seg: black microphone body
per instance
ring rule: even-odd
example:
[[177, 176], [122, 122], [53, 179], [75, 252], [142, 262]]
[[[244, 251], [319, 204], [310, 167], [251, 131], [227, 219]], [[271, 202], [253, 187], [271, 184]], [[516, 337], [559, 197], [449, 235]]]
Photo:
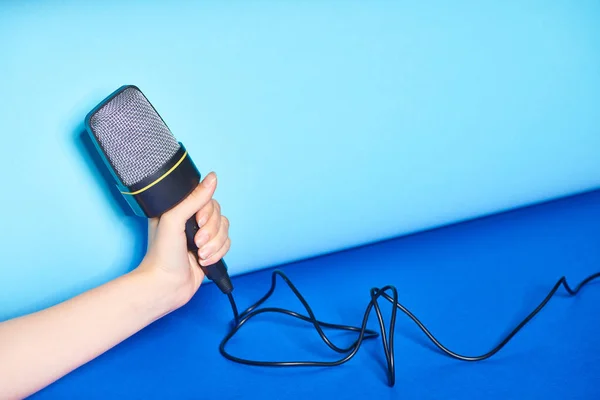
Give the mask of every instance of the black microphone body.
[[[85, 121], [86, 128], [104, 162], [111, 173], [119, 190], [136, 215], [148, 218], [158, 217], [174, 207], [187, 197], [200, 183], [201, 175], [182, 143], [176, 141], [156, 111], [137, 87], [128, 85], [120, 88], [105, 99], [88, 114]], [[207, 278], [214, 282], [224, 294], [230, 294], [233, 288], [225, 262], [223, 258], [214, 264], [201, 267]], [[199, 228], [194, 215], [187, 221], [185, 229], [188, 249], [198, 258], [198, 250], [194, 238]]]

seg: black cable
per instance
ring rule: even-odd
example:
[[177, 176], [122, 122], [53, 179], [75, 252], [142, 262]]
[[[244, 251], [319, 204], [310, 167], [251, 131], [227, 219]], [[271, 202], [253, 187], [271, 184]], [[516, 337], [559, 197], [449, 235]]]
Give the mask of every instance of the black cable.
[[[283, 272], [276, 270], [271, 277], [271, 286], [268, 292], [254, 304], [240, 314], [232, 294], [228, 295], [234, 315], [234, 326], [224, 338], [219, 347], [220, 352], [225, 358], [238, 363], [249, 365], [270, 367], [295, 366], [335, 366], [343, 364], [355, 356], [364, 340], [372, 339], [379, 336], [377, 332], [366, 328], [370, 313], [374, 308], [378, 320], [384, 352], [387, 364], [387, 374], [389, 386], [394, 386], [395, 382], [394, 347], [394, 334], [397, 310], [401, 311], [414, 321], [433, 343], [448, 356], [463, 361], [479, 361], [487, 359], [495, 354], [501, 349], [543, 308], [562, 285], [571, 296], [576, 295], [582, 287], [591, 281], [600, 277], [600, 272], [589, 276], [573, 289], [568, 284], [565, 277], [561, 278], [545, 298], [511, 333], [489, 352], [479, 356], [464, 356], [451, 351], [440, 343], [414, 314], [398, 302], [398, 292], [394, 286], [386, 286], [382, 289], [374, 288], [370, 290], [371, 300], [367, 307], [360, 327], [348, 326], [324, 322], [317, 320], [310, 306], [290, 280]], [[263, 361], [243, 359], [229, 354], [225, 349], [228, 342], [240, 329], [247, 321], [256, 316], [268, 312], [278, 313], [294, 317], [307, 322], [311, 322], [321, 338], [329, 348], [339, 353], [346, 354], [343, 358], [335, 361]], [[281, 277], [300, 301], [307, 312], [308, 316], [289, 310], [271, 307], [256, 309], [263, 303], [275, 292], [277, 276]], [[332, 343], [322, 329], [323, 327], [338, 330], [357, 332], [359, 337], [349, 346], [345, 348], [341, 348]], [[384, 320], [378, 302], [381, 296], [393, 305], [390, 321], [389, 331], [386, 333]]]
[[231, 306], [234, 317], [234, 321], [237, 325], [237, 321], [239, 320], [239, 314], [236, 302], [235, 301], [231, 292], [230, 291], [227, 295]]

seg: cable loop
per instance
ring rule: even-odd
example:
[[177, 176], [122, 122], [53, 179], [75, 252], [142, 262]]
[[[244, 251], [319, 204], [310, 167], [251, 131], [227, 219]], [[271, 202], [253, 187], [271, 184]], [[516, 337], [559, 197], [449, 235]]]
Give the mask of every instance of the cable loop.
[[[394, 386], [395, 382], [394, 345], [394, 334], [398, 309], [409, 317], [438, 348], [448, 356], [463, 361], [481, 361], [491, 357], [504, 347], [550, 300], [562, 285], [570, 296], [575, 296], [583, 286], [600, 276], [600, 272], [588, 277], [572, 289], [567, 282], [564, 276], [558, 281], [541, 303], [496, 346], [487, 353], [477, 356], [464, 356], [450, 350], [439, 342], [418, 318], [399, 302], [397, 289], [393, 286], [389, 285], [382, 288], [373, 288], [370, 292], [371, 299], [366, 308], [362, 322], [360, 327], [342, 325], [325, 322], [318, 320], [309, 304], [288, 277], [281, 270], [275, 270], [271, 276], [271, 287], [263, 297], [240, 314], [232, 294], [228, 294], [234, 316], [233, 327], [222, 340], [219, 348], [221, 355], [232, 361], [247, 365], [270, 367], [319, 367], [336, 366], [346, 363], [356, 355], [364, 340], [374, 339], [380, 336], [376, 331], [367, 329], [367, 323], [372, 310], [374, 309], [378, 321], [382, 344], [387, 366], [386, 372], [389, 386]], [[346, 355], [335, 361], [268, 361], [252, 360], [236, 357], [226, 351], [226, 345], [250, 319], [264, 313], [278, 313], [299, 319], [312, 324], [325, 344], [334, 351]], [[278, 276], [283, 280], [299, 300], [308, 315], [304, 315], [293, 311], [275, 307], [259, 308], [275, 291]], [[339, 347], [330, 340], [323, 328], [352, 332], [358, 333], [358, 338], [348, 347]], [[393, 305], [388, 332], [386, 332], [385, 322], [378, 301], [381, 297]]]

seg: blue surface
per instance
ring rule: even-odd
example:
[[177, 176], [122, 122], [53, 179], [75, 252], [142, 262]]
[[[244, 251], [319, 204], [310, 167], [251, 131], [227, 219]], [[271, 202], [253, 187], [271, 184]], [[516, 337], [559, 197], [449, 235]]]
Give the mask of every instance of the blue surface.
[[[38, 394], [34, 399], [75, 398], [98, 399], [114, 398], [149, 399], [167, 398], [278, 399], [316, 398], [491, 399], [596, 399], [600, 397], [600, 319], [600, 282], [596, 282], [583, 289], [577, 297], [569, 298], [561, 291], [540, 314], [495, 357], [480, 363], [466, 363], [450, 359], [435, 350], [407, 317], [399, 317], [396, 340], [397, 384], [393, 389], [386, 386], [381, 343], [366, 343], [355, 358], [344, 366], [326, 369], [270, 369], [242, 366], [225, 361], [218, 353], [218, 345], [227, 328], [230, 317], [227, 301], [211, 284], [202, 288], [190, 303]], [[368, 299], [369, 288], [393, 283], [399, 290], [401, 302], [416, 314], [448, 348], [470, 356], [486, 352], [539, 303], [563, 274], [572, 285], [600, 269], [600, 192], [595, 192], [289, 265], [282, 267], [312, 304], [318, 318], [338, 323], [359, 324]], [[265, 316], [249, 324], [231, 343], [230, 351], [241, 356], [262, 359], [331, 359], [338, 355], [327, 352], [314, 330], [281, 317]], [[244, 306], [257, 299], [268, 289], [270, 270], [234, 277], [238, 302]], [[288, 291], [280, 290], [269, 304], [300, 310], [300, 306]], [[347, 342], [349, 337], [337, 337], [338, 341]], [[372, 318], [369, 326], [376, 328], [376, 320]]]
[[[4, 211], [0, 242], [0, 320], [51, 305], [122, 274], [140, 261], [142, 250], [140, 220], [124, 217], [79, 139], [85, 113], [122, 84], [138, 84], [186, 146], [203, 174], [214, 169], [222, 179], [217, 194], [230, 221], [233, 246], [226, 260], [235, 274], [425, 229], [600, 186], [600, 23], [599, 1], [519, 1], [486, 2], [433, 0], [416, 2], [354, 1], [273, 2], [269, 1], [0, 1], [0, 130], [0, 170], [5, 171], [0, 206]], [[37, 239], [32, 257], [32, 234]]]

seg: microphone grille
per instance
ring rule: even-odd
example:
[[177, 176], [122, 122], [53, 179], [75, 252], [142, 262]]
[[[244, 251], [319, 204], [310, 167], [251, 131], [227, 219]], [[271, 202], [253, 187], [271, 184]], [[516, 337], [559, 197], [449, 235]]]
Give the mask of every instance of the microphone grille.
[[128, 87], [112, 98], [98, 109], [90, 118], [89, 125], [93, 134], [115, 172], [125, 186], [131, 186], [154, 174], [170, 160], [181, 147], [163, 120], [140, 90], [134, 87]]

